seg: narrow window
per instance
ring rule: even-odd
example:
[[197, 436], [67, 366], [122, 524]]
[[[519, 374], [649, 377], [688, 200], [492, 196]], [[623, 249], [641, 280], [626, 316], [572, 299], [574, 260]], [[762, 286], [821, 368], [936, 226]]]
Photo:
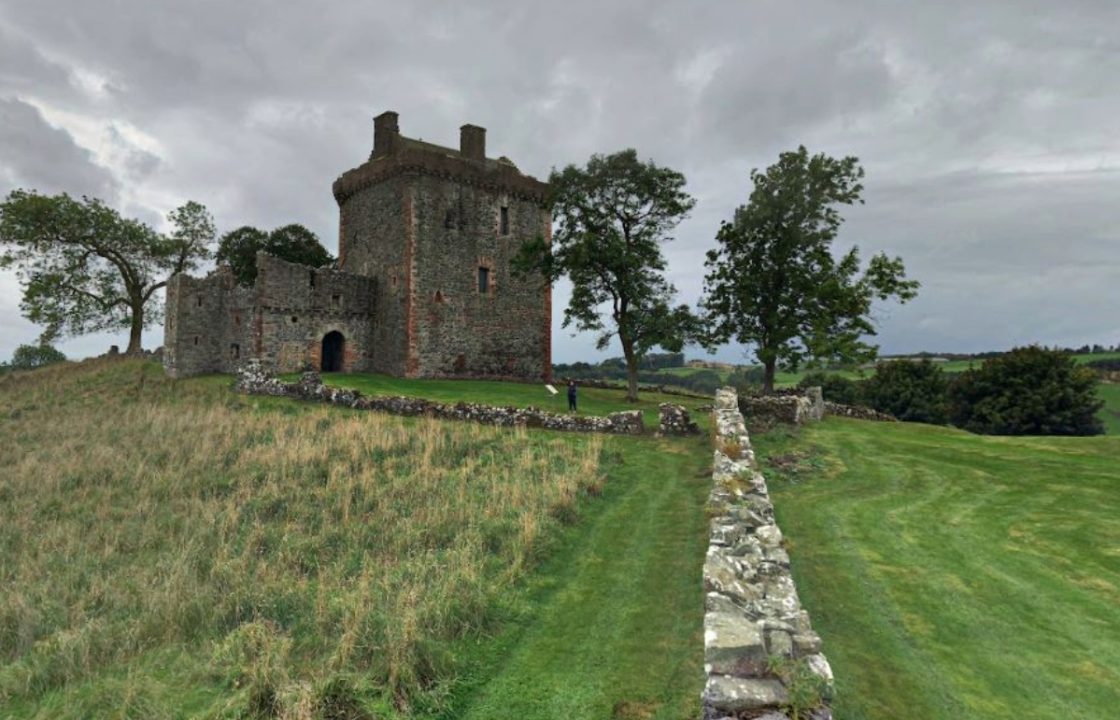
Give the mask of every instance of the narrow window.
[[315, 272], [313, 270], [309, 272], [309, 288], [315, 288], [316, 284]]
[[196, 297], [197, 307], [202, 307], [203, 303], [203, 299], [201, 295], [200, 295]]
[[296, 316], [291, 316], [290, 319], [291, 323], [295, 324], [298, 323], [298, 317]]
[[489, 276], [490, 270], [486, 267], [478, 267], [478, 293], [485, 294], [489, 292]]
[[193, 341], [193, 343], [196, 347], [199, 343], [199, 338], [198, 336], [194, 336]]
[[508, 207], [503, 206], [500, 210], [500, 233], [503, 235], [509, 235], [509, 216]]
[[457, 226], [456, 217], [456, 213], [454, 209], [447, 209], [445, 216], [445, 229], [453, 229]]
[[230, 357], [233, 359], [239, 359], [240, 355], [240, 350], [238, 344], [231, 344], [230, 349]]
[[331, 306], [333, 310], [337, 310], [341, 309], [342, 299], [341, 294], [332, 294], [331, 299]]

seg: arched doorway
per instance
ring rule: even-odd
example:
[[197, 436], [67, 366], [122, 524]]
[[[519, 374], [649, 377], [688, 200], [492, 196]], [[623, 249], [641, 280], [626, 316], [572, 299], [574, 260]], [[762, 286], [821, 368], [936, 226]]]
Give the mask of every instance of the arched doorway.
[[322, 341], [321, 358], [321, 372], [338, 372], [342, 370], [344, 345], [345, 341], [343, 335], [337, 331], [331, 331], [325, 335]]

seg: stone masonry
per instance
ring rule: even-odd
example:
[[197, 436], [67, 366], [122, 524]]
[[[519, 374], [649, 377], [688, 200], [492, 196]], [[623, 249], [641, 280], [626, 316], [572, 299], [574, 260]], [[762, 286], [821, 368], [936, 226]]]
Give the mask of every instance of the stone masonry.
[[531, 406], [526, 408], [504, 407], [462, 402], [453, 404], [440, 403], [421, 398], [397, 396], [366, 396], [356, 390], [326, 386], [316, 371], [305, 371], [298, 382], [285, 382], [276, 378], [256, 360], [250, 360], [239, 369], [235, 389], [241, 393], [285, 397], [395, 415], [467, 421], [504, 427], [528, 427], [564, 431], [638, 435], [645, 431], [641, 410], [633, 410], [611, 413], [605, 416], [571, 415], [552, 413]]
[[706, 685], [702, 697], [704, 720], [731, 718], [789, 718], [793, 683], [814, 685], [822, 702], [796, 709], [805, 717], [822, 720], [832, 717], [827, 703], [834, 684], [831, 669], [794, 586], [781, 531], [776, 524], [765, 481], [758, 469], [733, 387], [717, 391], [714, 414], [716, 428], [712, 490], [709, 498], [710, 542], [703, 570], [706, 604], [704, 627]]
[[551, 289], [539, 275], [520, 277], [512, 272], [511, 261], [526, 241], [551, 238], [551, 219], [547, 204], [548, 185], [520, 172], [508, 158], [486, 158], [485, 128], [463, 125], [458, 150], [408, 138], [400, 134], [397, 113], [387, 111], [374, 119], [374, 146], [368, 161], [338, 177], [332, 188], [340, 210], [338, 267], [317, 270], [258, 255], [259, 278], [253, 288], [236, 287], [229, 272], [220, 268], [205, 279], [175, 276], [168, 283], [164, 365], [171, 376], [233, 371], [245, 358], [258, 358], [274, 370], [377, 371], [408, 377], [480, 377], [549, 380], [551, 376]]

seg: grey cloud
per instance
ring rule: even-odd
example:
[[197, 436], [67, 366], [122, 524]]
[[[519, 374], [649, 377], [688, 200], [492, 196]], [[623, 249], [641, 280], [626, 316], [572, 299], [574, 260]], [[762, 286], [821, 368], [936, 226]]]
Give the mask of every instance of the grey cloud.
[[[131, 0], [104, 7], [68, 0], [22, 3], [0, 0], [0, 97], [21, 119], [17, 129], [0, 128], [0, 185], [80, 183], [126, 197], [126, 212], [154, 222], [187, 198], [206, 203], [223, 231], [246, 223], [268, 228], [294, 221], [310, 226], [334, 249], [338, 218], [329, 183], [370, 153], [372, 115], [389, 108], [400, 112], [402, 132], [452, 146], [465, 121], [487, 126], [490, 154], [505, 154], [532, 175], [626, 147], [685, 172], [699, 204], [665, 249], [681, 300], [694, 304], [702, 288], [704, 251], [713, 246], [717, 227], [749, 194], [748, 172], [802, 142], [812, 151], [857, 155], [867, 169], [867, 205], [851, 211], [839, 244], [859, 243], [866, 256], [881, 250], [902, 255], [924, 286], [916, 303], [879, 309], [883, 350], [986, 349], [1034, 339], [1046, 342], [1118, 341], [1115, 278], [1120, 225], [1115, 205], [1120, 148], [1117, 136], [1120, 5], [1110, 2], [899, 3], [876, 0], [853, 2], [616, 2], [422, 4], [366, 2], [278, 6], [265, 0], [231, 3], [213, 0], [176, 7]], [[99, 124], [101, 146], [84, 148], [28, 111], [32, 101]], [[557, 288], [555, 356], [564, 361], [593, 354], [593, 338], [558, 331], [566, 287]], [[1, 314], [13, 314], [17, 299], [0, 287]], [[132, 142], [126, 128], [143, 133], [159, 147]], [[83, 86], [82, 78], [104, 82], [100, 93]], [[98, 169], [90, 149], [112, 167]]]
[[75, 143], [71, 135], [65, 131], [50, 126], [34, 106], [14, 98], [0, 99], [0, 167], [11, 184], [47, 193], [66, 192], [76, 195], [85, 194], [111, 200], [116, 194], [117, 182], [110, 172], [95, 162], [91, 153]]

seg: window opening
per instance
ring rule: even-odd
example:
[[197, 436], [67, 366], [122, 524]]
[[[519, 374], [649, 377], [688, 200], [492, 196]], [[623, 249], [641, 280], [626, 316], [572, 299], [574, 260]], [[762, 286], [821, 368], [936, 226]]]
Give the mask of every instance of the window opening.
[[342, 298], [341, 294], [332, 294], [331, 299], [331, 308], [334, 310], [338, 310], [341, 308]]
[[478, 292], [484, 294], [488, 293], [490, 288], [489, 281], [490, 270], [486, 267], [478, 267]]
[[508, 207], [503, 206], [500, 210], [500, 233], [503, 235], [509, 235], [509, 216]]
[[240, 350], [238, 344], [231, 344], [230, 349], [230, 355], [232, 359], [239, 359], [240, 355]]

